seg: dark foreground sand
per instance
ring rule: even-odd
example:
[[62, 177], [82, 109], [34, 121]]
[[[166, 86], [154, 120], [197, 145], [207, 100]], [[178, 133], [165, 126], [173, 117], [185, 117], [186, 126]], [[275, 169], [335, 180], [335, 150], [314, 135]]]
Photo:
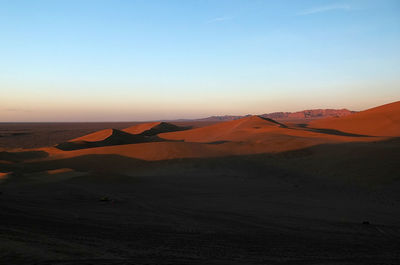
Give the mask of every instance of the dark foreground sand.
[[[400, 153], [399, 140], [391, 142], [345, 144], [341, 146], [324, 146], [276, 155], [263, 155], [149, 162], [139, 161], [123, 157], [102, 155], [80, 158], [72, 163], [68, 161], [60, 162], [59, 167], [73, 164], [74, 171], [42, 172], [49, 165], [29, 163], [14, 171], [16, 175], [0, 186], [0, 260], [5, 264], [398, 264], [400, 241], [400, 187], [398, 179], [399, 165], [387, 159]], [[136, 169], [122, 174], [103, 172], [87, 173], [96, 162], [110, 168], [106, 161], [112, 161], [113, 166], [135, 165]], [[361, 148], [363, 152], [349, 161], [346, 157]], [[3, 169], [12, 167], [3, 163]]]

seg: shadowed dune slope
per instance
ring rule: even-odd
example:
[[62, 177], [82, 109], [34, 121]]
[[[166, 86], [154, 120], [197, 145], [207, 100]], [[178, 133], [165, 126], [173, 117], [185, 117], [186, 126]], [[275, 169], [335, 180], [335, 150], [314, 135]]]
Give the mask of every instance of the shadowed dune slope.
[[[340, 141], [334, 139], [326, 138], [299, 137], [290, 135], [282, 135], [274, 133], [266, 136], [262, 135], [254, 141], [226, 141], [207, 143], [196, 142], [162, 141], [157, 141], [128, 144], [110, 144], [94, 145], [82, 144], [82, 147], [66, 149], [60, 148], [42, 148], [50, 155], [48, 160], [64, 158], [70, 158], [85, 155], [95, 154], [104, 155], [121, 155], [127, 157], [149, 161], [177, 159], [184, 158], [202, 158], [235, 155], [244, 155], [268, 153], [276, 153], [297, 150], [321, 144], [332, 143], [340, 143]], [[361, 138], [341, 137], [345, 138], [343, 142], [357, 141], [364, 142]]]
[[83, 136], [71, 140], [60, 144], [55, 147], [65, 151], [99, 147], [117, 145], [151, 142], [164, 141], [155, 135], [166, 132], [182, 131], [188, 128], [185, 127], [177, 126], [173, 124], [162, 122], [154, 122], [152, 123], [144, 123], [127, 128], [123, 130], [111, 129], [106, 129]]
[[286, 126], [271, 119], [264, 118], [257, 116], [251, 116], [239, 119], [216, 124], [210, 126], [183, 131], [179, 132], [165, 133], [159, 135], [161, 138], [171, 140], [183, 140], [189, 142], [204, 142], [227, 141], [239, 141], [261, 132], [270, 131], [280, 128], [284, 128]]
[[153, 122], [151, 123], [145, 123], [132, 126], [123, 130], [125, 132], [132, 134], [140, 134], [149, 136], [156, 135], [160, 133], [172, 132], [177, 131], [181, 131], [187, 129], [186, 127], [183, 127], [175, 125], [170, 123], [162, 122]]
[[329, 118], [313, 121], [309, 123], [309, 127], [315, 128], [332, 129], [349, 133], [360, 134], [374, 136], [400, 137], [400, 101], [373, 108], [357, 113], [348, 116], [336, 118]]
[[46, 150], [50, 155], [49, 159], [71, 158], [86, 155], [118, 155], [126, 157], [150, 161], [183, 158], [206, 157], [211, 157], [227, 155], [234, 151], [232, 148], [228, 148], [224, 146], [214, 145], [210, 145], [198, 143], [170, 142], [149, 142], [145, 143], [129, 144], [109, 146], [103, 146], [92, 148], [83, 148], [71, 149], [71, 151], [65, 152], [60, 148], [62, 150], [58, 150], [54, 148], [47, 148]]
[[97, 132], [81, 137], [72, 140], [68, 142], [62, 143], [56, 146], [59, 149], [66, 151], [72, 150], [92, 148], [106, 146], [141, 143], [159, 141], [163, 141], [156, 136], [136, 135], [131, 134], [126, 132], [114, 129], [107, 129]]
[[40, 150], [31, 150], [29, 151], [18, 151], [10, 152], [4, 151], [0, 152], [0, 161], [3, 162], [9, 162], [13, 163], [16, 162], [16, 163], [29, 160], [45, 158], [48, 156], [48, 153], [44, 151]]

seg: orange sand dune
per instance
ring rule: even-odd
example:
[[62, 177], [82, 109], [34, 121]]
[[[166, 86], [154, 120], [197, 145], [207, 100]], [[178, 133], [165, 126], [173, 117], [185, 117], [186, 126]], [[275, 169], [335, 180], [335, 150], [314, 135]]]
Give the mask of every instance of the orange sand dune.
[[[163, 160], [181, 158], [210, 157], [233, 155], [240, 155], [281, 152], [300, 149], [320, 144], [356, 141], [371, 141], [369, 137], [354, 137], [335, 135], [310, 131], [299, 128], [288, 128], [284, 125], [274, 121], [256, 116], [251, 116], [240, 119], [189, 130], [158, 134], [158, 136], [148, 136], [141, 134], [131, 134], [120, 131], [124, 137], [120, 137], [117, 130], [110, 136], [102, 141], [94, 142], [76, 142], [79, 148], [58, 148], [69, 152], [51, 148], [44, 150], [50, 154], [49, 159], [66, 158], [91, 154], [111, 154], [146, 160]], [[140, 128], [154, 128], [149, 124], [145, 124]], [[160, 141], [145, 140], [156, 137]], [[162, 142], [162, 139], [171, 140], [176, 142]], [[93, 137], [87, 137], [83, 139], [101, 139]], [[139, 137], [144, 139], [131, 139], [130, 137]], [[136, 127], [136, 132], [141, 131]], [[103, 135], [94, 133], [95, 136]], [[125, 139], [125, 135], [130, 136]]]
[[71, 140], [68, 142], [77, 142], [82, 141], [93, 142], [102, 141], [109, 137], [113, 134], [114, 131], [118, 131], [117, 130], [111, 129], [105, 129], [86, 135]]
[[150, 136], [151, 135], [156, 135], [160, 133], [179, 131], [186, 129], [186, 128], [175, 125], [170, 123], [162, 122], [153, 122], [151, 123], [145, 123], [132, 126], [123, 130], [125, 132], [132, 134], [141, 134]]
[[374, 136], [400, 137], [400, 101], [373, 108], [357, 113], [348, 116], [335, 118], [329, 118], [313, 121], [309, 123], [309, 127], [316, 128], [332, 129], [350, 133]]
[[276, 153], [297, 150], [321, 144], [331, 144], [345, 142], [365, 142], [373, 140], [380, 141], [386, 138], [345, 137], [341, 137], [344, 141], [340, 141], [339, 137], [333, 138], [319, 138], [317, 137], [313, 138], [301, 137], [286, 135], [272, 134], [263, 140], [242, 142], [231, 142], [211, 143], [211, 144], [195, 142], [155, 142], [105, 146], [89, 148], [73, 149], [70, 151], [65, 151], [55, 148], [43, 148], [39, 149], [49, 154], [49, 157], [36, 159], [34, 160], [43, 160], [65, 158], [69, 158], [83, 155], [96, 154], [112, 154], [151, 161], [156, 160], [165, 160], [181, 158], [214, 157], [218, 156], [245, 155], [267, 153]]
[[[344, 142], [369, 141], [381, 141], [385, 137], [360, 137], [349, 135], [338, 134], [336, 130], [343, 131], [335, 126], [336, 131], [322, 130], [312, 130], [305, 128], [293, 126], [289, 127], [273, 120], [255, 116], [249, 116], [244, 118], [189, 130], [169, 132], [157, 134], [157, 132], [172, 129], [182, 129], [177, 126], [164, 123], [147, 123], [131, 127], [122, 131], [109, 129], [101, 131], [75, 139], [67, 143], [74, 145], [63, 148], [46, 148], [41, 150], [49, 154], [46, 160], [69, 158], [85, 155], [99, 154], [104, 155], [117, 155], [150, 161], [183, 158], [191, 158], [273, 153], [297, 150], [321, 144], [330, 144]], [[355, 117], [366, 117], [375, 120], [379, 124], [381, 116], [385, 117], [384, 121], [391, 120], [390, 126], [382, 126], [378, 128], [393, 128], [399, 118], [392, 111], [394, 106], [399, 106], [399, 102], [352, 115]], [[347, 120], [352, 116], [337, 119]], [[358, 130], [354, 132], [354, 134], [361, 134]], [[137, 133], [132, 134], [127, 132]]]
[[286, 126], [270, 119], [267, 119], [256, 116], [251, 116], [240, 119], [219, 123], [209, 126], [184, 131], [168, 133], [163, 133], [159, 135], [161, 138], [171, 140], [183, 140], [187, 142], [208, 142], [225, 141], [242, 140], [260, 132], [271, 131]]
[[133, 134], [138, 134], [143, 133], [143, 132], [151, 129], [154, 127], [155, 127], [161, 123], [162, 122], [152, 122], [150, 123], [144, 123], [132, 126], [122, 130], [124, 131]]
[[119, 145], [126, 144], [139, 143], [157, 141], [163, 140], [155, 136], [138, 135], [134, 135], [126, 132], [114, 129], [107, 129], [84, 136], [71, 140], [68, 142], [57, 145], [57, 148], [64, 150], [71, 150], [91, 148], [105, 146]]
[[352, 137], [311, 131], [305, 128], [289, 127], [271, 120], [256, 116], [249, 116], [241, 119], [220, 123], [205, 127], [185, 131], [159, 134], [159, 137], [168, 140], [183, 140], [186, 142], [195, 142], [210, 143], [227, 141], [258, 144], [263, 143], [271, 145], [275, 144], [277, 142], [282, 142], [287, 141], [292, 142], [295, 137], [297, 142], [301, 142], [305, 141], [312, 142], [327, 142], [360, 141], [367, 141], [368, 139], [360, 137]]
[[[309, 137], [299, 137], [295, 135], [283, 134], [275, 133], [258, 135], [254, 140], [242, 141], [224, 141], [211, 143], [191, 142], [153, 142], [96, 147], [69, 151], [63, 151], [56, 148], [47, 148], [41, 149], [49, 154], [49, 160], [77, 157], [84, 155], [118, 155], [138, 159], [150, 161], [175, 159], [182, 158], [200, 158], [224, 156], [239, 155], [245, 155], [267, 153], [275, 153], [302, 149], [320, 144], [371, 140], [364, 137], [347, 137], [326, 135], [309, 132], [300, 131], [285, 129], [295, 134], [304, 132]], [[316, 137], [319, 135], [323, 137]]]

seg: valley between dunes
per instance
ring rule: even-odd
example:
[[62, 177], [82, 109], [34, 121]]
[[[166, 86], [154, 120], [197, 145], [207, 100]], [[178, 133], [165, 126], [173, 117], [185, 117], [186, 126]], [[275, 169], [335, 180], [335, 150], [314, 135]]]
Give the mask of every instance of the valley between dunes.
[[0, 259], [9, 264], [394, 264], [399, 263], [400, 229], [400, 101], [348, 115], [315, 120], [308, 123], [286, 123], [259, 116], [247, 116], [239, 119], [193, 127], [189, 124], [161, 122], [143, 123], [124, 128], [107, 128], [51, 146], [27, 149], [17, 148], [4, 148], [0, 153]]

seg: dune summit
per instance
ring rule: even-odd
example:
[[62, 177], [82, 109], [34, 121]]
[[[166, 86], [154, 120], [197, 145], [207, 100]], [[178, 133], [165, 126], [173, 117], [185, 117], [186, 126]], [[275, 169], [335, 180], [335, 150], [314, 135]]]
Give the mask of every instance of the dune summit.
[[309, 123], [309, 127], [327, 129], [332, 129], [348, 133], [360, 134], [364, 135], [377, 136], [400, 137], [400, 101], [399, 101], [373, 108], [343, 117], [322, 119], [313, 121]]
[[149, 136], [140, 134], [138, 135], [131, 134], [120, 130], [114, 129], [106, 129], [68, 141], [69, 142], [62, 143], [56, 146], [57, 148], [65, 151], [91, 148], [108, 146], [129, 144], [142, 143], [148, 142], [163, 141], [155, 136]]
[[242, 138], [248, 138], [249, 135], [259, 133], [267, 130], [268, 131], [278, 128], [284, 128], [286, 126], [271, 119], [259, 117], [260, 116], [248, 116], [246, 117], [226, 122], [218, 123], [213, 125], [180, 132], [164, 133], [159, 135], [161, 138], [171, 140], [183, 140], [187, 142], [209, 142], [220, 141], [239, 140]]
[[149, 136], [156, 135], [160, 133], [165, 133], [169, 132], [180, 131], [188, 129], [188, 128], [178, 126], [170, 123], [164, 122], [154, 122], [150, 123], [145, 123], [132, 126], [123, 130], [125, 132], [132, 134], [139, 134]]
[[93, 133], [76, 138], [69, 141], [70, 142], [80, 142], [84, 141], [89, 142], [95, 142], [102, 141], [110, 137], [114, 134], [119, 134], [120, 132], [119, 130], [113, 129], [105, 129]]

